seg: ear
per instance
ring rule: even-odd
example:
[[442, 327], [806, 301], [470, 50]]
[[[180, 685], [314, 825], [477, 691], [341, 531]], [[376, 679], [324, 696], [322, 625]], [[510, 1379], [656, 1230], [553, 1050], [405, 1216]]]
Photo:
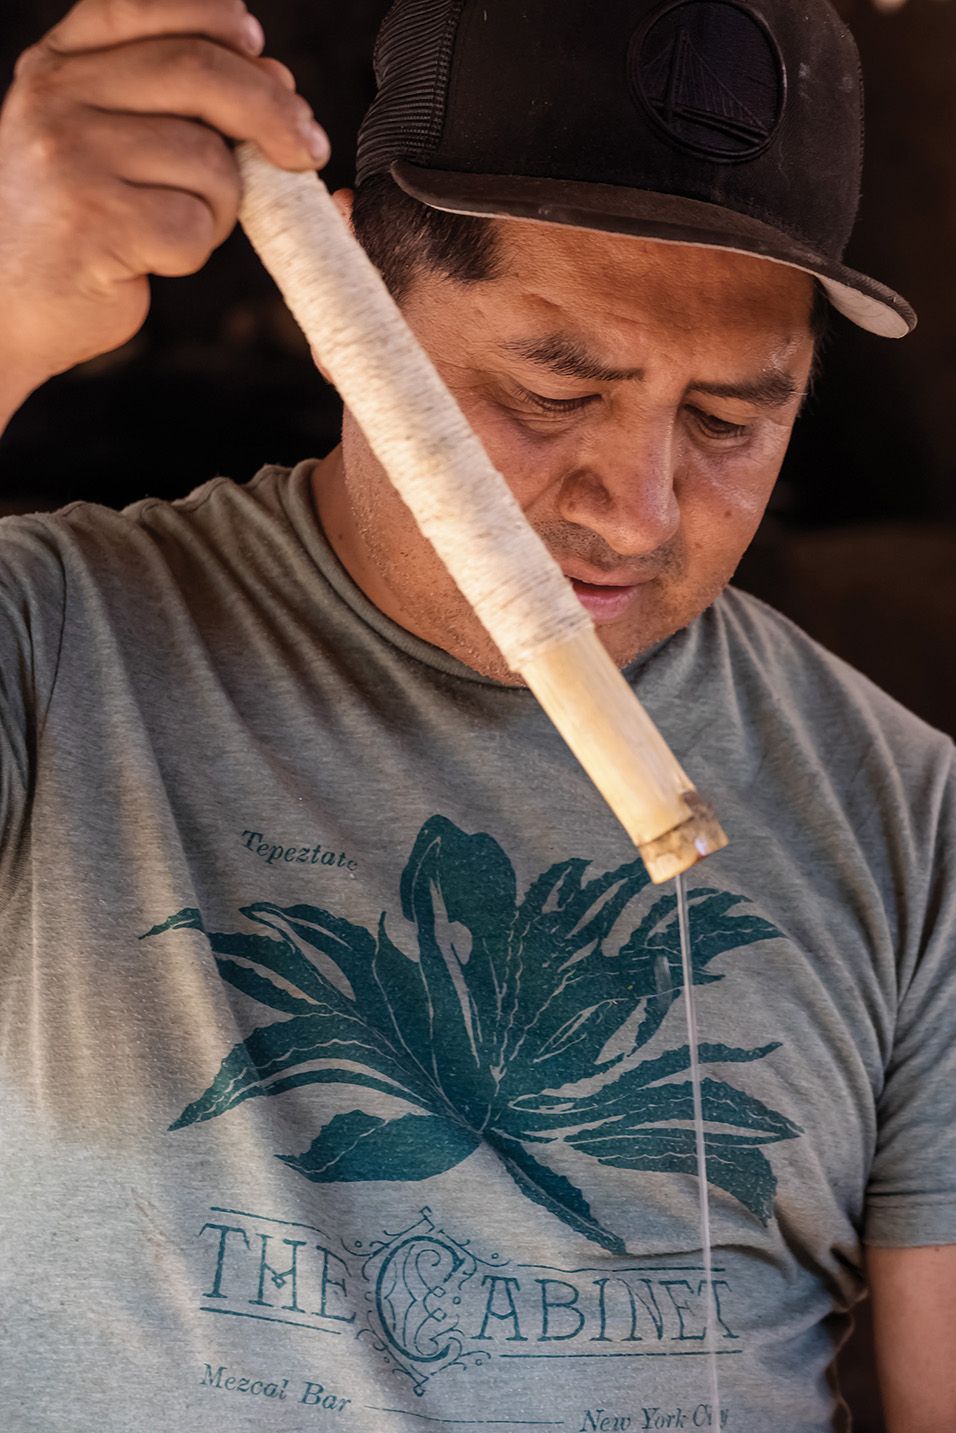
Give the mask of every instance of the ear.
[[351, 222], [354, 194], [353, 189], [343, 188], [334, 192], [332, 196], [334, 202], [345, 222], [351, 227]]
[[[335, 191], [332, 195], [332, 199], [344, 222], [351, 228], [351, 222], [354, 193], [352, 189], [345, 188]], [[331, 383], [331, 379], [313, 348], [312, 356], [316, 366], [327, 382]]]

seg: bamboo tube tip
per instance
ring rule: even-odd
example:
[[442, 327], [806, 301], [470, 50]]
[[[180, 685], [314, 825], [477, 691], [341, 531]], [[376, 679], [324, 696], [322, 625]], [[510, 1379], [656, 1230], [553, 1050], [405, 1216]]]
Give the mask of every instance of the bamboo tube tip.
[[683, 800], [690, 813], [686, 820], [654, 840], [639, 846], [639, 851], [653, 883], [661, 884], [684, 872], [706, 857], [727, 846], [728, 839], [710, 807], [695, 790], [683, 792]]

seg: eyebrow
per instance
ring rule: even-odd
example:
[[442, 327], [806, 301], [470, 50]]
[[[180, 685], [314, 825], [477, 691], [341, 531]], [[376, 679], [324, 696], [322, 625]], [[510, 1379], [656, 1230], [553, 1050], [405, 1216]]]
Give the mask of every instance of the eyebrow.
[[777, 369], [770, 369], [757, 378], [739, 383], [720, 383], [694, 382], [689, 385], [688, 391], [726, 399], [736, 399], [765, 407], [781, 407], [797, 396], [800, 390], [796, 380], [787, 372]]
[[[578, 341], [566, 334], [554, 333], [544, 337], [507, 341], [502, 347], [506, 353], [545, 368], [559, 376], [606, 383], [641, 380], [646, 376], [643, 368], [618, 368], [607, 366], [588, 352]], [[799, 394], [798, 384], [790, 374], [780, 369], [772, 368], [755, 378], [737, 383], [694, 381], [688, 387], [688, 392], [748, 402], [763, 407], [782, 407]]]
[[644, 378], [644, 370], [639, 368], [620, 369], [606, 366], [587, 352], [577, 341], [565, 334], [553, 333], [542, 338], [510, 341], [503, 345], [503, 351], [546, 368], [560, 376], [602, 382], [618, 382]]

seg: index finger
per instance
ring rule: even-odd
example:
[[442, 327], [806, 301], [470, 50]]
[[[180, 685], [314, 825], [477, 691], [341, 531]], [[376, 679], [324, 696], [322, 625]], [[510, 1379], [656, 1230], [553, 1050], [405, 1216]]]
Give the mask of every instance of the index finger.
[[73, 53], [112, 47], [142, 39], [174, 35], [192, 35], [206, 37], [246, 54], [259, 55], [264, 45], [263, 29], [242, 0], [80, 0], [45, 37], [44, 43], [59, 53]]

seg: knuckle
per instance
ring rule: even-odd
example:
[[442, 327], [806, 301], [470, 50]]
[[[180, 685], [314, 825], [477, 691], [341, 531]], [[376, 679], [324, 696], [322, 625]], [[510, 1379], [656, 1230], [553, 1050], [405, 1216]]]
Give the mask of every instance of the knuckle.
[[53, 175], [62, 171], [65, 157], [69, 147], [67, 127], [57, 122], [47, 114], [42, 123], [34, 124], [23, 142], [23, 153], [26, 163], [26, 169], [40, 185]]
[[16, 89], [21, 95], [41, 100], [53, 91], [66, 65], [66, 57], [43, 41], [22, 54], [17, 62], [15, 73]]
[[238, 190], [240, 183], [237, 163], [232, 152], [224, 139], [217, 133], [202, 125], [186, 122], [180, 126], [177, 137], [180, 152], [196, 170], [202, 173], [211, 185]]
[[159, 212], [158, 225], [160, 237], [168, 244], [190, 254], [207, 251], [212, 244], [214, 222], [208, 206], [196, 196], [182, 192], [173, 191], [165, 195]]
[[[214, 131], [202, 124], [185, 120], [174, 120], [170, 141], [185, 156], [199, 166], [217, 171], [221, 168], [227, 155], [225, 143]], [[156, 128], [157, 136], [162, 138], [166, 132], [161, 120]]]
[[221, 68], [220, 56], [221, 52], [220, 47], [204, 39], [184, 36], [171, 38], [167, 43], [167, 55], [171, 63], [179, 70], [190, 73], [195, 81], [204, 82], [216, 76]]
[[24, 146], [25, 156], [29, 171], [39, 178], [48, 174], [58, 166], [60, 154], [58, 134], [50, 128], [44, 127], [34, 131]]
[[22, 80], [31, 75], [42, 63], [42, 48], [38, 42], [22, 52], [16, 60], [13, 73], [15, 80]]
[[204, 178], [209, 198], [218, 205], [238, 206], [241, 193], [241, 182], [238, 166], [232, 153], [223, 141], [213, 141], [197, 147], [196, 153]]

